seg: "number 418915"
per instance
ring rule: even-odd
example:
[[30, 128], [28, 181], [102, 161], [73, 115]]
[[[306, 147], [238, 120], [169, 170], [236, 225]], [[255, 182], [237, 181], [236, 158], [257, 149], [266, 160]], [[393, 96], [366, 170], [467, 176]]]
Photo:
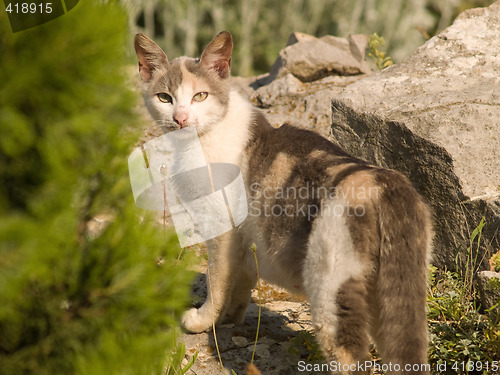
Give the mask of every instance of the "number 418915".
[[467, 362], [455, 362], [451, 368], [456, 371], [470, 372], [474, 372], [478, 371], [479, 372], [485, 370], [489, 372], [490, 370], [496, 373], [500, 368], [500, 361], [487, 362], [475, 361], [477, 362], [471, 361]]
[[6, 8], [6, 12], [11, 13], [23, 14], [32, 13], [32, 14], [37, 13], [52, 13], [52, 3], [37, 4], [33, 3], [20, 3], [22, 4], [17, 3], [15, 4], [9, 3]]

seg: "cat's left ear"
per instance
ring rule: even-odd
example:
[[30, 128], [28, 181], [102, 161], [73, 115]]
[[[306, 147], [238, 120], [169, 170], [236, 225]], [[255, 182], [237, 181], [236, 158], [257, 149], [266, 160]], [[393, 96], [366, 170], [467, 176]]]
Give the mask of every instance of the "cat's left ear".
[[226, 31], [222, 31], [215, 37], [205, 49], [200, 60], [200, 65], [207, 69], [215, 70], [218, 74], [220, 78], [226, 78], [230, 76], [231, 59], [232, 47], [233, 47], [231, 34]]

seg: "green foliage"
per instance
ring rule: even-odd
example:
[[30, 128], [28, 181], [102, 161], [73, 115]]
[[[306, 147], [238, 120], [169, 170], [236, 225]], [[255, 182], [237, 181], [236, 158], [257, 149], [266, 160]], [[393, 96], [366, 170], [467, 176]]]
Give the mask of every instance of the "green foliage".
[[[187, 300], [189, 275], [176, 259], [179, 249], [175, 236], [160, 230], [149, 217], [139, 220], [140, 210], [135, 207], [128, 178], [127, 159], [138, 134], [132, 134], [135, 118], [132, 111], [137, 99], [129, 89], [124, 68], [128, 41], [127, 16], [119, 6], [86, 0], [66, 15], [38, 27], [13, 34], [10, 30], [5, 12], [0, 12], [0, 48], [2, 59], [0, 72], [0, 244], [0, 374], [159, 374], [166, 360], [167, 350], [173, 346], [172, 329]], [[94, 228], [98, 217], [107, 218], [100, 228]], [[161, 264], [156, 261], [157, 256], [166, 259]]]
[[386, 56], [386, 52], [380, 50], [385, 44], [384, 38], [377, 35], [377, 33], [375, 33], [370, 36], [369, 41], [369, 55], [372, 59], [376, 66], [380, 70], [393, 65], [393, 63], [390, 56]]
[[[471, 234], [465, 258], [465, 267], [458, 267], [459, 258], [457, 254], [457, 272], [446, 271], [436, 276], [438, 270], [432, 266], [431, 273], [431, 285], [428, 295], [428, 310], [430, 337], [430, 344], [429, 355], [432, 363], [452, 363], [487, 362], [498, 361], [498, 354], [500, 350], [500, 325], [496, 314], [491, 311], [484, 315], [480, 310], [480, 306], [477, 302], [477, 294], [474, 288], [473, 278], [477, 271], [478, 264], [477, 257], [482, 231], [485, 224], [484, 217]], [[478, 373], [489, 374], [488, 369]], [[461, 368], [456, 368], [456, 373], [460, 373]]]
[[448, 271], [436, 278], [435, 284], [430, 288], [428, 300], [430, 330], [431, 334], [429, 355], [432, 363], [445, 363], [476, 361], [489, 361], [498, 360], [497, 356], [500, 351], [500, 328], [497, 323], [480, 313], [478, 307], [473, 300], [468, 298], [467, 287], [457, 274]]
[[500, 326], [495, 318], [495, 314], [483, 315], [477, 302], [477, 294], [474, 288], [473, 278], [478, 268], [478, 261], [477, 256], [483, 228], [485, 224], [484, 217], [471, 234], [465, 256], [465, 264], [461, 264], [458, 249], [456, 259], [458, 272], [445, 271], [436, 277], [437, 268], [433, 267], [431, 271], [431, 285], [428, 295], [428, 314], [431, 334], [430, 359], [432, 363], [451, 363], [455, 362], [466, 363], [470, 361], [489, 361], [498, 360], [497, 356], [500, 351]]

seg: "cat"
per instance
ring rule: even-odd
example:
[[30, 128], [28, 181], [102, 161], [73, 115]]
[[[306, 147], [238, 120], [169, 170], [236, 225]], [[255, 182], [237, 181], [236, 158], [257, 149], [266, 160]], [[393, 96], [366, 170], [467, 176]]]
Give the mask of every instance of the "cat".
[[184, 57], [169, 60], [161, 48], [143, 34], [136, 34], [135, 44], [146, 107], [159, 126], [169, 132], [188, 127], [196, 127], [207, 163], [231, 163], [240, 167], [247, 191], [249, 214], [243, 223], [231, 231], [208, 241], [208, 271], [209, 287], [207, 299], [201, 307], [188, 310], [182, 317], [183, 327], [196, 334], [211, 329], [213, 323], [242, 322], [257, 278], [256, 266], [251, 248], [255, 243], [260, 276], [265, 280], [308, 298], [317, 340], [327, 360], [339, 362], [343, 373], [370, 373], [364, 362], [370, 360], [369, 349], [370, 337], [375, 343], [383, 362], [392, 366], [388, 373], [427, 374], [427, 345], [426, 304], [427, 274], [433, 236], [431, 211], [428, 205], [401, 173], [375, 166], [352, 156], [327, 139], [313, 132], [286, 124], [278, 128], [272, 127], [261, 112], [232, 90], [230, 82], [232, 39], [230, 32], [222, 31], [210, 42], [199, 59]]

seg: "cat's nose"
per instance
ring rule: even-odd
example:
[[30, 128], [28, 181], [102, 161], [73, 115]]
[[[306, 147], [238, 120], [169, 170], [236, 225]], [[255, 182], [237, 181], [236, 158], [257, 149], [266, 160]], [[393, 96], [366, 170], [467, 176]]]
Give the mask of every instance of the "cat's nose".
[[176, 114], [175, 112], [173, 117], [175, 122], [181, 126], [181, 128], [187, 123], [188, 117], [188, 113], [184, 112], [177, 112]]

